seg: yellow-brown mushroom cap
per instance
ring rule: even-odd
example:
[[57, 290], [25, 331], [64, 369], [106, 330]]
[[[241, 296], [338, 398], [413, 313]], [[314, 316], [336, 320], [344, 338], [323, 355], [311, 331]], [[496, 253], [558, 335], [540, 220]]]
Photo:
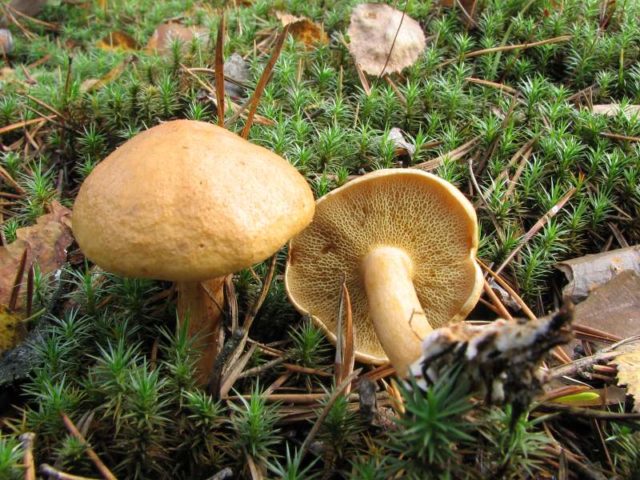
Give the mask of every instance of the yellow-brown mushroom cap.
[[405, 250], [413, 264], [413, 284], [431, 327], [437, 328], [450, 322], [464, 319], [478, 300], [482, 287], [482, 274], [475, 260], [478, 243], [477, 215], [468, 201], [454, 186], [436, 176], [417, 170], [388, 169], [373, 172], [346, 184], [318, 200], [313, 222], [291, 241], [285, 279], [288, 296], [299, 311], [310, 314], [334, 342], [342, 282], [345, 278], [351, 298], [357, 359], [375, 364], [386, 362], [387, 358], [379, 342], [369, 317], [367, 300], [361, 268], [362, 258], [375, 247], [390, 246]]
[[179, 281], [199, 281], [229, 274], [268, 258], [311, 221], [315, 207], [312, 193], [304, 178], [283, 158], [224, 129], [204, 122], [177, 120], [156, 126], [135, 136], [98, 164], [82, 185], [76, 199], [73, 215], [73, 232], [80, 247], [88, 258], [106, 270], [121, 275]]

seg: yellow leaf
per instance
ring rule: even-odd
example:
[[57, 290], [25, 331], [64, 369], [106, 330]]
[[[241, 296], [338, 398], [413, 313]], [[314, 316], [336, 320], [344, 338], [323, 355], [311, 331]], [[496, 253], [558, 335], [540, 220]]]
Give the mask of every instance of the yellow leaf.
[[599, 394], [595, 392], [583, 392], [569, 395], [556, 398], [551, 401], [554, 403], [558, 403], [567, 405], [584, 407], [589, 406], [598, 406], [602, 404], [601, 398]]
[[102, 77], [98, 79], [94, 78], [90, 78], [83, 81], [80, 88], [82, 92], [89, 92], [97, 90], [101, 88], [110, 83], [119, 77], [124, 71], [127, 65], [131, 63], [132, 59], [133, 58], [129, 58], [122, 62], [117, 65], [106, 74]]
[[23, 318], [18, 314], [9, 312], [7, 308], [3, 305], [0, 305], [0, 353], [11, 349], [19, 343], [23, 337], [24, 332], [20, 324]]
[[611, 362], [617, 365], [618, 374], [617, 376], [619, 385], [626, 385], [627, 392], [634, 397], [634, 411], [640, 412], [640, 346], [636, 345], [634, 349], [620, 354]]
[[309, 18], [296, 16], [282, 12], [276, 12], [276, 16], [281, 22], [283, 26], [290, 25], [289, 32], [293, 37], [297, 41], [304, 44], [306, 47], [310, 47], [316, 44], [327, 44], [329, 40], [322, 26], [316, 23], [312, 22]]
[[97, 43], [98, 48], [109, 51], [133, 51], [138, 50], [139, 46], [133, 37], [121, 31], [114, 31], [116, 32], [111, 32]]

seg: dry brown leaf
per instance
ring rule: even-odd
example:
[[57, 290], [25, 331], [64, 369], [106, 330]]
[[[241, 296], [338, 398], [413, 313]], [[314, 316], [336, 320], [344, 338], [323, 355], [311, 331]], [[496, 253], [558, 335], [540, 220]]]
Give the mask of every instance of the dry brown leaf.
[[24, 336], [24, 329], [21, 328], [22, 315], [10, 312], [9, 312], [5, 306], [0, 305], [0, 354], [15, 347], [20, 342]]
[[162, 54], [167, 54], [171, 52], [171, 46], [174, 41], [178, 40], [185, 44], [191, 41], [195, 38], [206, 40], [209, 34], [207, 29], [200, 27], [186, 27], [180, 24], [171, 22], [159, 25], [150, 38], [146, 46], [147, 51], [156, 51]]
[[306, 47], [310, 47], [316, 44], [327, 44], [329, 40], [322, 26], [305, 17], [296, 16], [283, 12], [276, 12], [276, 16], [281, 22], [283, 26], [290, 25], [289, 32], [297, 42], [303, 43]]
[[418, 22], [402, 12], [384, 4], [360, 4], [352, 12], [348, 34], [350, 38], [349, 49], [355, 60], [365, 72], [377, 76], [401, 71], [415, 62], [426, 46], [426, 41], [424, 33]]
[[601, 104], [597, 105], [592, 105], [592, 112], [595, 114], [599, 114], [609, 116], [616, 116], [622, 111], [624, 115], [628, 118], [635, 116], [640, 115], [640, 105], [627, 105], [623, 108], [620, 104]]
[[625, 271], [634, 271], [640, 275], [640, 246], [633, 246], [567, 260], [559, 263], [555, 267], [564, 273], [569, 283], [563, 290], [563, 296], [569, 296], [574, 303], [584, 300], [594, 289], [605, 284], [617, 275]]
[[634, 411], [640, 412], [640, 346], [636, 346], [634, 350], [622, 353], [611, 362], [617, 365], [618, 374], [617, 376], [619, 385], [626, 385], [627, 392], [634, 397]]
[[132, 59], [133, 58], [129, 58], [122, 62], [121, 62], [108, 72], [102, 77], [98, 79], [94, 78], [90, 78], [83, 81], [80, 88], [82, 92], [89, 92], [93, 91], [98, 90], [108, 84], [117, 79], [124, 71], [127, 65], [131, 63]]
[[119, 31], [111, 32], [97, 43], [97, 47], [103, 50], [112, 51], [134, 51], [139, 49], [139, 46], [135, 39], [126, 33]]
[[18, 229], [16, 241], [4, 247], [0, 247], [0, 305], [8, 305], [9, 303], [17, 271], [22, 257], [26, 248], [27, 252], [26, 266], [37, 264], [44, 275], [45, 274], [55, 271], [65, 263], [67, 254], [66, 250], [71, 244], [73, 240], [70, 221], [71, 211], [57, 202], [51, 203], [51, 213], [41, 216], [35, 225]]

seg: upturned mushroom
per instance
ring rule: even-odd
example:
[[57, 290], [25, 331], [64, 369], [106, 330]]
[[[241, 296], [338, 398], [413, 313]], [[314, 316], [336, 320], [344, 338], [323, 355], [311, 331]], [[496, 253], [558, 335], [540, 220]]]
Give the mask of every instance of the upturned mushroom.
[[355, 334], [356, 358], [363, 362], [380, 364], [390, 361], [400, 376], [406, 375], [408, 368], [421, 354], [421, 340], [433, 329], [465, 318], [477, 301], [482, 290], [483, 277], [475, 259], [478, 243], [478, 230], [475, 212], [467, 199], [452, 185], [436, 176], [418, 170], [386, 169], [365, 175], [329, 193], [317, 202], [315, 215], [311, 224], [291, 241], [285, 279], [288, 296], [298, 310], [310, 315], [335, 343], [341, 286], [344, 279], [350, 294]]
[[199, 334], [203, 353], [198, 370], [199, 381], [205, 383], [218, 351], [222, 309], [224, 276], [267, 259], [311, 221], [315, 206], [312, 192], [303, 177], [283, 158], [224, 129], [203, 122], [176, 120], [156, 126], [135, 136], [98, 164], [82, 185], [75, 202], [73, 217], [73, 231], [80, 248], [89, 259], [107, 271], [125, 276], [177, 281], [179, 319], [188, 316], [190, 335]]

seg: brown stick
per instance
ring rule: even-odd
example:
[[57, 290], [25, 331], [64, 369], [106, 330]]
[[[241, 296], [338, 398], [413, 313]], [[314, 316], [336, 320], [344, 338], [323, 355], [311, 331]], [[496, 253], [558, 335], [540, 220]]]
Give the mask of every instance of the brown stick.
[[343, 393], [343, 392], [360, 373], [362, 369], [358, 369], [353, 372], [342, 381], [336, 388], [330, 397], [304, 441], [300, 448], [299, 454], [301, 459], [303, 458], [311, 443], [315, 437], [319, 429], [335, 402]]
[[19, 436], [22, 443], [24, 452], [23, 455], [23, 460], [25, 471], [24, 476], [24, 480], [36, 480], [36, 473], [33, 452], [33, 446], [35, 437], [35, 433], [31, 432], [27, 432]]
[[41, 464], [39, 469], [41, 474], [45, 475], [51, 478], [58, 480], [98, 480], [93, 478], [74, 475], [72, 474], [66, 473], [56, 469], [48, 464], [44, 463], [46, 464]]
[[65, 426], [72, 436], [84, 444], [86, 447], [87, 456], [90, 458], [105, 480], [117, 480], [117, 478], [100, 459], [96, 452], [92, 449], [87, 441], [66, 414], [62, 413], [61, 415]]

